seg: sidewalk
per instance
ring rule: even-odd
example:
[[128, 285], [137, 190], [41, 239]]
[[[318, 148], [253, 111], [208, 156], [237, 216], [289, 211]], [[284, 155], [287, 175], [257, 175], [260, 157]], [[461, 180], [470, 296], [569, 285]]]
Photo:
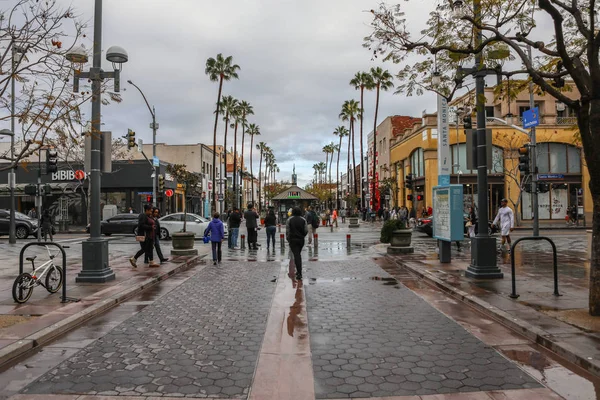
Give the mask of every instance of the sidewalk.
[[[52, 295], [40, 286], [35, 288], [30, 299], [24, 304], [15, 303], [12, 297], [12, 285], [18, 273], [18, 254], [23, 244], [15, 246], [3, 246], [3, 251], [0, 257], [0, 340], [0, 366], [52, 340], [62, 334], [78, 326], [83, 322], [106, 311], [132, 296], [178, 272], [185, 270], [198, 263], [208, 253], [208, 247], [197, 245], [199, 256], [188, 256], [172, 257], [159, 268], [150, 269], [141, 264], [134, 270], [129, 263], [128, 256], [138, 245], [134, 243], [110, 244], [110, 265], [116, 275], [116, 279], [110, 282], [100, 284], [76, 283], [75, 278], [81, 267], [81, 243], [74, 244], [67, 251], [67, 297], [80, 299], [80, 302], [61, 303], [61, 291]], [[40, 252], [45, 248], [31, 250], [42, 262], [47, 260], [47, 254]], [[28, 263], [23, 266], [26, 273], [32, 268]], [[163, 245], [163, 250], [167, 255], [171, 247]], [[61, 266], [62, 258], [56, 257], [56, 263]]]
[[[551, 250], [540, 245], [528, 245], [515, 251], [516, 283], [518, 299], [511, 299], [511, 275], [510, 258], [508, 254], [498, 255], [498, 265], [504, 274], [504, 279], [488, 280], [465, 278], [465, 272], [470, 262], [470, 250], [467, 245], [461, 253], [453, 246], [452, 263], [441, 265], [430, 240], [426, 242], [414, 237], [415, 254], [388, 257], [396, 263], [408, 269], [432, 285], [436, 286], [471, 306], [595, 375], [600, 376], [600, 318], [588, 316], [589, 261], [584, 260], [579, 239], [558, 247], [558, 276], [560, 297], [553, 296], [553, 275]], [[386, 251], [381, 244], [381, 250]]]

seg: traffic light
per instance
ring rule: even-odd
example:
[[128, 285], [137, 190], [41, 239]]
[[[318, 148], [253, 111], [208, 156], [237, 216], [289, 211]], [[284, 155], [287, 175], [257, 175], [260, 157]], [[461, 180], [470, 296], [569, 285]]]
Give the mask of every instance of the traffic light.
[[405, 176], [405, 187], [412, 190], [413, 188], [414, 183], [413, 178], [413, 174], [409, 174]]
[[539, 182], [537, 186], [538, 186], [538, 189], [539, 193], [546, 193], [550, 190], [550, 186], [548, 183], [544, 182]]
[[424, 197], [423, 195], [417, 195], [417, 201], [423, 201]]
[[407, 195], [407, 201], [413, 201], [413, 195]]
[[57, 172], [58, 168], [57, 164], [58, 160], [57, 159], [58, 155], [56, 150], [52, 148], [50, 148], [46, 150], [46, 174], [51, 174], [49, 173]]
[[37, 193], [37, 186], [33, 184], [27, 184], [24, 189], [25, 194], [31, 196], [35, 196]]
[[158, 178], [158, 188], [161, 193], [164, 190], [165, 186], [164, 175], [159, 175]]
[[152, 202], [152, 197], [153, 196], [149, 195], [147, 197], [147, 203], [151, 204]]
[[128, 129], [127, 140], [127, 145], [128, 149], [131, 149], [136, 147], [135, 132], [130, 129]]
[[528, 175], [530, 172], [530, 160], [529, 147], [527, 146], [522, 146], [524, 147], [520, 147], [518, 151], [520, 156], [519, 157], [519, 164], [518, 168], [522, 175]]
[[470, 114], [465, 114], [463, 118], [463, 122], [464, 128], [465, 130], [472, 129], [472, 119]]

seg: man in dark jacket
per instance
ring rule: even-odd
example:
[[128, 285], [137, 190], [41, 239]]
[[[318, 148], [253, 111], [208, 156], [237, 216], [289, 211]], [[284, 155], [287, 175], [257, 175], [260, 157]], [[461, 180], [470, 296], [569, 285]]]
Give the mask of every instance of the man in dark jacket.
[[135, 268], [137, 267], [137, 259], [143, 254], [145, 254], [145, 259], [149, 261], [149, 267], [156, 267], [161, 266], [153, 261], [153, 249], [155, 234], [155, 221], [151, 218], [153, 206], [147, 203], [144, 207], [144, 213], [139, 214], [138, 219], [137, 236], [144, 236], [144, 241], [140, 242], [141, 248], [130, 260], [131, 265]]
[[231, 244], [230, 248], [234, 249], [237, 248], [239, 230], [241, 223], [241, 219], [242, 217], [238, 207], [234, 207], [233, 211], [230, 215], [228, 220], [230, 227], [229, 232], [229, 236], [231, 239]]
[[[164, 257], [160, 245], [160, 230], [161, 230], [159, 218], [160, 218], [160, 211], [156, 206], [152, 212], [152, 217], [155, 223], [155, 231], [154, 248], [159, 259], [161, 263], [168, 261], [168, 258]], [[148, 259], [145, 259], [144, 263], [148, 263]]]
[[258, 214], [253, 209], [253, 205], [248, 203], [248, 209], [244, 214], [244, 218], [246, 221], [246, 225], [248, 236], [248, 248], [251, 249], [258, 250], [257, 239], [258, 218], [259, 218]]
[[287, 220], [286, 225], [286, 238], [290, 246], [290, 249], [293, 255], [296, 269], [296, 280], [302, 280], [302, 263], [301, 252], [304, 245], [304, 239], [308, 232], [308, 225], [305, 219], [301, 216], [303, 211], [298, 207], [294, 207], [292, 210], [292, 217]]

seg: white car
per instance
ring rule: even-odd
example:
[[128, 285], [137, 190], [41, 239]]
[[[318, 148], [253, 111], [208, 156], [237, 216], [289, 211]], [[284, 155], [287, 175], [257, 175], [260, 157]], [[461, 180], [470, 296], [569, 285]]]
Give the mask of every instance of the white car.
[[[186, 232], [193, 232], [197, 238], [202, 238], [207, 227], [210, 221], [206, 218], [200, 216], [196, 214], [188, 213], [187, 214], [181, 213], [175, 213], [164, 216], [159, 219], [161, 228], [160, 233], [160, 239], [164, 240], [170, 237], [174, 233], [183, 231], [184, 215], [186, 219]], [[228, 234], [227, 226], [224, 224], [225, 238]]]

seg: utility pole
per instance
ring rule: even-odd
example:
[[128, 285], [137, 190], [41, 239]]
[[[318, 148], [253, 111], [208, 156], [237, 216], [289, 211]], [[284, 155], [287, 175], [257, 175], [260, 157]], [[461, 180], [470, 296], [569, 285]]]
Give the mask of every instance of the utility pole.
[[[531, 187], [533, 215], [533, 236], [539, 236], [539, 221], [537, 177], [536, 143], [536, 129], [535, 126], [531, 128], [530, 137], [530, 151], [531, 183]], [[535, 108], [534, 99], [533, 81], [529, 81], [529, 91], [530, 109]], [[528, 47], [528, 56], [531, 63], [532, 61], [532, 49], [530, 45]]]

